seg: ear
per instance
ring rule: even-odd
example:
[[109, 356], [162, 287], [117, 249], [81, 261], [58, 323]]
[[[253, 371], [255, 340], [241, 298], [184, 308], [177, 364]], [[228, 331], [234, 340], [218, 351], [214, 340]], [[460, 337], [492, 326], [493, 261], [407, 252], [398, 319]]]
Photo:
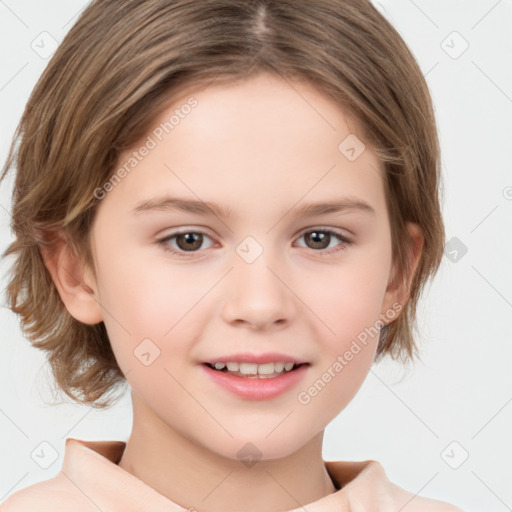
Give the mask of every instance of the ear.
[[384, 299], [381, 315], [385, 316], [387, 311], [396, 303], [400, 304], [404, 308], [409, 299], [411, 283], [416, 271], [422, 252], [424, 240], [424, 236], [422, 231], [418, 224], [407, 221], [406, 226], [410, 236], [410, 244], [408, 248], [409, 262], [409, 271], [408, 276], [398, 275], [398, 271], [396, 262], [394, 262], [390, 278]]
[[68, 312], [77, 320], [83, 323], [93, 325], [102, 321], [103, 317], [98, 297], [98, 293], [95, 280], [92, 272], [80, 259], [64, 234], [60, 232], [52, 235], [48, 246], [41, 246], [41, 252], [45, 265], [49, 272], [61, 298]]

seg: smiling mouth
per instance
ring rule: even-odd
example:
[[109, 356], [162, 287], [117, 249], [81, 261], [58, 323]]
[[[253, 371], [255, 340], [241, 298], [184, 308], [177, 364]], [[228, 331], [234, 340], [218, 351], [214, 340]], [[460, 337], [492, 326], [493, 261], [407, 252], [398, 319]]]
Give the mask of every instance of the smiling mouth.
[[213, 364], [209, 363], [203, 363], [208, 367], [218, 372], [242, 378], [257, 379], [267, 379], [276, 378], [293, 372], [302, 366], [306, 366], [310, 363], [295, 364], [297, 363], [274, 363], [260, 364], [260, 365], [252, 363], [231, 363], [217, 363]]

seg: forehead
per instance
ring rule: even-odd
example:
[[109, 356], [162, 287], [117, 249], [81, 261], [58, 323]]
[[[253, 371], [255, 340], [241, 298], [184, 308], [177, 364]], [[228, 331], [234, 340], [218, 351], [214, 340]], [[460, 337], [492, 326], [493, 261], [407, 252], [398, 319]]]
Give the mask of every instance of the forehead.
[[133, 208], [143, 200], [166, 193], [170, 195], [225, 204], [231, 210], [230, 203], [258, 206], [264, 201], [268, 206], [285, 201], [289, 206], [302, 200], [311, 202], [328, 194], [359, 195], [378, 208], [383, 205], [382, 169], [371, 146], [362, 139], [360, 127], [337, 103], [306, 81], [290, 81], [268, 74], [262, 75], [234, 82], [212, 83], [205, 87], [189, 87], [158, 115], [151, 128], [138, 144], [120, 156], [117, 169], [124, 167], [130, 171], [107, 197], [108, 201], [119, 201]]

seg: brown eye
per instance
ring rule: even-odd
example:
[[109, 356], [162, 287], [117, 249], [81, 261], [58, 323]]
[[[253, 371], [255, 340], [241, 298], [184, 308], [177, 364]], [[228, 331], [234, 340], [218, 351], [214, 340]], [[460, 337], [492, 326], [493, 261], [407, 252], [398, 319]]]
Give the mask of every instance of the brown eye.
[[[330, 229], [316, 229], [305, 232], [300, 238], [304, 238], [307, 247], [319, 252], [327, 249], [326, 254], [334, 253], [345, 249], [353, 242], [340, 233]], [[336, 241], [341, 242], [332, 246], [331, 243]]]
[[200, 233], [196, 233], [190, 232], [192, 233], [188, 233], [180, 234], [175, 236], [177, 245], [179, 249], [186, 251], [191, 251], [198, 250], [201, 246], [203, 242], [203, 235]]
[[314, 231], [304, 234], [305, 239], [311, 243], [311, 248], [316, 249], [323, 249], [327, 248], [331, 239], [331, 235], [328, 233], [320, 231]]
[[201, 253], [204, 245], [205, 239], [210, 240], [212, 239], [205, 233], [192, 231], [182, 231], [173, 233], [157, 241], [158, 246], [163, 246], [164, 250], [169, 252], [178, 256], [183, 256], [192, 255], [196, 253]]

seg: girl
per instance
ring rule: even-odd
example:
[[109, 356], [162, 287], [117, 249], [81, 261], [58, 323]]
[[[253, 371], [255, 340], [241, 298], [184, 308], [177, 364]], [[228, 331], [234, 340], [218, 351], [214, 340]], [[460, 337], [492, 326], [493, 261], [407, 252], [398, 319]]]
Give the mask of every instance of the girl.
[[58, 386], [75, 401], [100, 408], [110, 405], [109, 393], [128, 381], [133, 403], [133, 428], [128, 442], [66, 439], [63, 467], [57, 476], [14, 493], [0, 506], [4, 512], [89, 510], [230, 511], [458, 511], [457, 507], [408, 492], [390, 482], [378, 461], [322, 461], [323, 429], [352, 401], [374, 362], [387, 355], [405, 361], [417, 355], [411, 329], [420, 292], [440, 264], [445, 233], [439, 207], [439, 147], [430, 95], [418, 65], [398, 34], [368, 1], [102, 0], [89, 5], [61, 44], [30, 97], [2, 175], [16, 167], [13, 212], [14, 241], [5, 253], [15, 258], [7, 297], [34, 345], [46, 351]]

